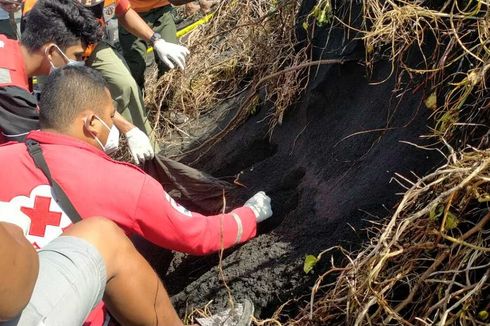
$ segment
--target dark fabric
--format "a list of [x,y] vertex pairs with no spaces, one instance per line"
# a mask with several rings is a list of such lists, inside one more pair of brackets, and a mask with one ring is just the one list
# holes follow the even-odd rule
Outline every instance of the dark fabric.
[[14,29],[10,20],[11,19],[6,19],[4,20],[0,20],[0,34],[4,34],[5,35],[9,38],[14,40],[17,39],[17,35],[15,30]]
[[26,134],[31,131],[39,129],[39,116],[36,97],[25,90],[15,86],[6,86],[4,87],[0,87],[0,130],[7,140],[12,141],[23,141]]
[[58,183],[52,178],[49,168],[42,152],[41,146],[37,141],[29,138],[26,142],[27,149],[29,154],[33,160],[37,168],[41,170],[48,180],[51,186],[54,193],[54,198],[57,203],[69,217],[73,224],[81,221],[81,216],[75,208],[69,198]]
[[195,207],[206,213],[217,213],[222,211],[223,207],[223,192],[226,192],[234,187],[233,185],[224,181],[215,178],[203,172],[171,159],[167,158],[161,152],[156,154],[154,159],[145,163],[144,170],[150,175],[161,183],[165,190],[175,198],[180,197],[179,202],[187,207]]

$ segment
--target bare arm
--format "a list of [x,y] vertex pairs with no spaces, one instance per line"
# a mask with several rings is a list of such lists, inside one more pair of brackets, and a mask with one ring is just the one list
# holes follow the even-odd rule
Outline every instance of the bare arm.
[[8,320],[13,318],[19,314],[29,301],[36,281],[39,267],[38,256],[32,245],[27,240],[18,226],[8,223],[0,222],[0,321]]
[[125,134],[129,131],[135,127],[135,126],[123,117],[117,110],[113,118],[113,121],[115,125],[120,132]]

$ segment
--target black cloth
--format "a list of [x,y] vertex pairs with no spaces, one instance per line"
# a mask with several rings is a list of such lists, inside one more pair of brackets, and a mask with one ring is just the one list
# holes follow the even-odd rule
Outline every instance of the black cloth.
[[0,130],[4,136],[9,141],[23,141],[28,132],[39,129],[39,114],[37,104],[37,100],[35,96],[23,89],[15,86],[5,86],[0,88]]
[[175,198],[179,198],[178,202],[189,209],[199,211],[203,213],[221,213],[223,206],[223,191],[227,192],[235,187],[231,184],[213,177],[201,171],[174,160],[165,157],[163,151],[155,155],[154,159],[145,163],[144,170],[150,175],[161,183],[165,190]]

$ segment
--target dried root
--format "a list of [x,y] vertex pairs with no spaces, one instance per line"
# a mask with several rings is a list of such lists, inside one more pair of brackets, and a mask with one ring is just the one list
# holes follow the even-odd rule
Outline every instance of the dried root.
[[[372,230],[376,235],[366,247],[355,255],[351,254],[347,265],[332,272],[338,273],[337,281],[322,292],[291,324],[308,325],[312,324],[333,325],[376,325],[380,324],[397,325],[444,325],[448,324],[481,325],[488,321],[488,297],[490,293],[490,229],[490,150],[483,151],[473,150],[463,154],[451,154],[447,164],[433,173],[420,179],[409,188],[394,214],[382,227]],[[318,289],[321,282],[321,277],[314,288]]]
[[185,72],[175,70],[168,73],[158,80],[150,80],[147,85],[146,106],[152,109],[152,118],[163,141],[171,131],[178,127],[166,118],[165,112],[181,112],[191,118],[196,118],[219,106],[223,101],[241,94],[245,97],[234,118],[222,132],[206,143],[214,143],[245,120],[261,103],[270,102],[274,104],[274,110],[271,114],[271,128],[281,123],[285,110],[292,105],[305,86],[304,73],[308,67],[299,65],[308,61],[305,50],[296,51],[295,46],[297,42],[294,33],[299,0],[267,1],[260,0],[238,1],[222,1],[210,22],[191,32],[184,42],[191,52]]

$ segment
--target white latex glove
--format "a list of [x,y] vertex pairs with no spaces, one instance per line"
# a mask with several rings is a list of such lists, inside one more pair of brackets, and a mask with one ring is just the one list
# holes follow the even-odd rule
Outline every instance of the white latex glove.
[[158,39],[154,44],[153,47],[156,52],[161,60],[171,69],[175,67],[174,63],[178,65],[180,69],[184,70],[186,56],[190,53],[186,47],[168,42],[162,39]]
[[257,223],[259,223],[271,217],[273,213],[271,207],[271,199],[262,190],[248,200],[247,199],[246,203],[243,205],[251,208],[255,214]]
[[132,156],[136,164],[144,163],[145,161],[154,157],[154,152],[149,139],[147,135],[142,131],[136,127],[126,133],[125,135],[127,139],[129,148]]

